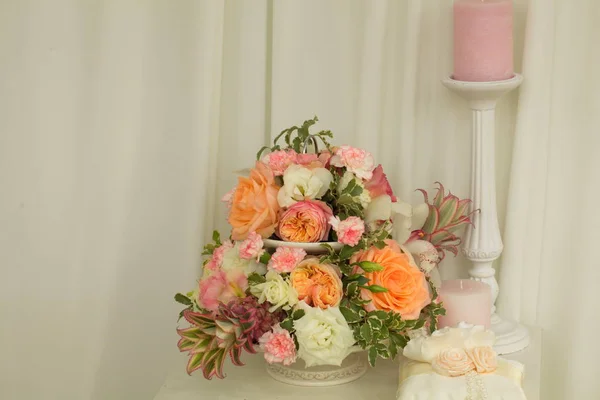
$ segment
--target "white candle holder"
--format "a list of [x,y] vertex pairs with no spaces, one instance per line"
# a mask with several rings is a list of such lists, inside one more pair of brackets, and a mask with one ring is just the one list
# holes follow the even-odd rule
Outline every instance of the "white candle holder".
[[472,130],[473,134],[472,151],[471,196],[474,210],[481,210],[472,216],[473,226],[468,226],[462,249],[463,254],[474,264],[469,271],[471,279],[484,282],[490,285],[492,290],[492,310],[491,329],[495,332],[497,340],[495,350],[500,354],[509,354],[523,349],[529,345],[529,335],[527,329],[517,323],[503,319],[496,314],[495,302],[500,291],[492,263],[502,254],[503,246],[497,216],[495,173],[495,109],[498,99],[503,95],[517,88],[523,82],[523,77],[517,73],[514,78],[502,81],[486,82],[469,82],[459,81],[449,78],[443,80],[444,85],[467,100],[472,112]]

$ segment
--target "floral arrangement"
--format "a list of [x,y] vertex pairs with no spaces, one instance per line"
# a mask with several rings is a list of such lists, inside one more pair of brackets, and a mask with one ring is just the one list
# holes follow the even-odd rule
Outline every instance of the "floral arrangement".
[[[425,328],[435,332],[438,316],[445,313],[428,273],[443,259],[446,251],[454,253],[460,241],[459,229],[470,222],[468,209],[470,202],[445,193],[442,184],[432,202],[424,190],[425,203],[415,207],[396,198],[381,165],[376,165],[370,152],[349,146],[333,146],[328,142],[333,136],[329,130],[311,134],[308,129],[317,122],[317,117],[285,130],[276,137],[272,146],[259,150],[254,168],[238,179],[238,185],[222,199],[229,206],[228,221],[232,228],[230,238],[222,241],[217,231],[213,235],[213,242],[205,246],[203,274],[195,291],[174,296],[176,300],[187,307],[180,314],[190,326],[178,329],[180,351],[189,353],[188,373],[201,369],[205,378],[224,378],[223,365],[227,355],[235,365],[242,365],[241,352],[254,353],[260,349],[268,363],[292,364],[301,358],[307,366],[338,365],[353,351],[367,351],[369,363],[374,366],[377,358],[394,358],[409,340],[412,331]],[[301,243],[317,245],[309,248]],[[326,148],[319,151],[319,142]]]

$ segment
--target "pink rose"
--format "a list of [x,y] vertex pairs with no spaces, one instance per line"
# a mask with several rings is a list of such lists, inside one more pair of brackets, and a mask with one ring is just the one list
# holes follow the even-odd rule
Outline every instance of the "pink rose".
[[359,217],[351,216],[342,221],[340,221],[339,217],[331,217],[329,221],[333,229],[336,231],[339,243],[345,244],[351,246],[356,246],[359,242],[365,230],[365,226],[363,221]]
[[247,278],[243,272],[239,270],[234,270],[227,274],[223,271],[218,271],[212,275],[200,281],[197,301],[200,306],[210,311],[216,311],[220,303],[227,303],[237,297],[244,297],[248,284]]
[[397,201],[396,195],[394,197],[393,191],[385,174],[381,165],[378,165],[373,171],[373,175],[371,179],[365,183],[365,187],[369,192],[372,199],[385,194],[389,195],[393,203]]
[[320,201],[308,200],[303,200],[295,203],[280,215],[279,222],[276,233],[282,240],[292,242],[301,242],[306,243],[323,241],[327,239],[330,230],[329,219],[333,216],[332,211],[326,203]]
[[261,236],[255,232],[251,232],[245,240],[241,243],[239,252],[240,258],[249,260],[252,259],[257,259],[264,253],[263,246],[263,241]]
[[347,170],[353,173],[358,177],[364,180],[369,180],[373,177],[374,164],[374,160],[371,154],[365,150],[348,146],[340,146],[335,152],[330,161],[331,165],[338,167],[346,167]]
[[276,363],[281,363],[286,366],[290,365],[296,361],[296,350],[294,341],[289,332],[278,325],[276,325],[271,332],[264,333],[259,339],[260,348],[264,351],[264,358],[269,364]]
[[272,256],[268,264],[268,269],[276,271],[280,273],[288,273],[294,270],[297,265],[305,258],[307,254],[304,250],[300,248],[282,247],[278,247],[275,252]]
[[298,154],[292,150],[279,150],[266,155],[262,160],[263,163],[267,164],[272,171],[275,176],[279,176],[283,175],[288,166],[292,164],[296,163],[297,158]]
[[478,373],[487,373],[494,372],[497,367],[497,360],[495,351],[489,346],[482,347],[477,347],[467,350],[467,354],[473,363]]
[[469,357],[464,349],[460,348],[448,348],[440,352],[437,357],[432,363],[432,367],[438,374],[451,377],[462,376],[474,370],[475,366],[473,362]]

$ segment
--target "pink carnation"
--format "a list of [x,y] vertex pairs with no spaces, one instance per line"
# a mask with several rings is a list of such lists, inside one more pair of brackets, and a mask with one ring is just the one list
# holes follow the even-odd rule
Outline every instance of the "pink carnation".
[[289,165],[293,164],[296,162],[298,154],[292,150],[278,150],[280,151],[275,151],[263,157],[262,162],[268,165],[271,170],[275,176],[282,176]]
[[245,240],[241,243],[239,252],[240,258],[249,260],[252,259],[258,259],[262,254],[264,252],[263,247],[263,241],[260,235],[253,231],[248,236]]
[[307,253],[303,249],[299,248],[283,247],[278,247],[275,252],[272,256],[268,264],[268,269],[276,271],[280,273],[288,273],[294,270],[298,263],[299,263],[303,260]]
[[281,363],[286,366],[290,365],[296,361],[296,350],[294,341],[289,332],[278,325],[276,325],[271,332],[266,332],[260,337],[259,342],[260,347],[264,352],[264,359],[270,364],[277,363]]
[[339,243],[345,244],[351,246],[356,246],[359,242],[365,230],[364,222],[359,217],[351,216],[342,221],[340,221],[339,217],[330,217],[330,223],[334,230],[336,231]]
[[233,196],[237,188],[238,187],[235,187],[232,189],[221,198],[221,201],[227,203],[228,208],[231,208],[233,200]]
[[228,240],[227,240],[219,247],[214,250],[213,253],[212,257],[211,262],[213,262],[216,268],[220,268],[222,264],[223,261],[224,253],[228,250],[234,247],[234,243]]
[[383,171],[383,167],[379,164],[373,171],[372,178],[363,186],[368,190],[371,197],[373,199],[382,195],[386,194],[390,196],[392,202],[396,202],[397,200],[396,196],[394,196],[393,191],[387,177]]
[[239,270],[234,270],[227,274],[221,270],[200,281],[197,301],[200,306],[210,311],[215,311],[219,308],[219,303],[227,303],[237,297],[244,297],[248,286],[247,278],[243,272]]
[[358,177],[364,180],[369,180],[372,178],[374,167],[374,160],[372,154],[364,150],[345,145],[338,148],[336,150],[330,161],[331,165],[338,167],[346,167],[347,170],[353,173]]

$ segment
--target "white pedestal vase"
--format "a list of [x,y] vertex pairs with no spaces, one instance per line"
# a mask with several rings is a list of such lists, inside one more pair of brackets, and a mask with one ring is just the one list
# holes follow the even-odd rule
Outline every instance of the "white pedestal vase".
[[472,216],[473,226],[468,226],[463,244],[462,252],[473,264],[469,272],[472,279],[488,283],[492,289],[492,328],[497,338],[495,349],[500,355],[516,352],[528,346],[529,336],[527,329],[517,323],[502,319],[495,311],[495,302],[498,296],[499,288],[492,263],[502,254],[503,246],[497,216],[495,177],[495,135],[495,109],[497,101],[504,94],[518,87],[522,83],[523,77],[517,74],[514,78],[505,81],[485,82],[469,82],[457,81],[450,78],[443,80],[444,85],[467,100],[472,112],[472,130],[473,134],[472,151],[471,195],[474,210],[481,210]]
[[281,364],[267,364],[267,373],[274,379],[280,382],[297,386],[318,387],[332,386],[349,383],[358,379],[366,373],[368,367],[362,349],[359,349],[360,352],[356,352],[347,356],[339,367],[327,365],[320,366],[306,367],[304,361],[300,359],[295,363],[289,366],[285,366]]
[[[356,380],[363,376],[366,372],[368,367],[365,357],[365,352],[358,346],[353,349],[353,352],[345,358],[340,366],[330,365],[307,367],[302,359],[298,359],[297,362],[289,366],[285,366],[281,364],[266,364],[267,373],[274,379],[280,382],[292,385],[310,387],[319,387],[334,386],[351,382]],[[321,255],[327,251],[320,243],[308,243],[288,242],[272,239],[264,239],[264,244],[266,248],[290,247],[304,249],[308,255]],[[342,245],[336,242],[326,243],[336,250],[340,250]]]

